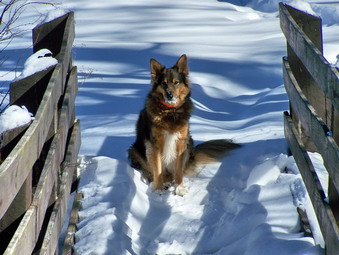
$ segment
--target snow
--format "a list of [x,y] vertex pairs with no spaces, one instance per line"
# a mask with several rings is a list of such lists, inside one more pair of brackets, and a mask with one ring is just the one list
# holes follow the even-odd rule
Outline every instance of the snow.
[[20,75],[14,80],[17,81],[32,75],[36,73],[47,69],[52,66],[56,65],[58,62],[54,57],[53,59],[53,54],[50,50],[46,49],[41,49],[33,54],[25,61],[24,68]]
[[34,119],[33,114],[29,112],[25,106],[21,106],[13,105],[6,108],[6,109],[0,116],[0,133],[25,125],[29,123]]
[[[235,172],[245,166],[248,159],[243,157],[244,151],[240,150],[232,153],[223,163],[206,167],[197,178],[185,179],[188,192],[184,197],[176,196],[170,191],[160,196],[152,191],[150,187],[141,181],[140,173],[130,168],[127,164],[112,158],[104,157],[82,158],[82,168],[80,190],[86,196],[82,202],[83,209],[80,213],[81,220],[78,226],[76,249],[77,254],[274,254],[321,254],[321,247],[315,246],[311,238],[302,237],[302,233],[298,232],[300,227],[293,193],[299,194],[304,198],[306,193],[299,175],[281,172],[292,159],[282,154],[268,159],[261,165],[261,169],[265,169],[266,175],[256,177],[256,183],[249,183],[241,188],[244,180]],[[278,175],[276,167],[281,168]]]
[[326,198],[328,195],[328,177],[329,179],[328,173],[324,165],[323,159],[321,155],[317,153],[313,153],[309,152],[308,154],[316,171],[321,185],[324,191]]
[[[294,159],[286,155],[287,147],[284,137],[282,112],[288,109],[288,100],[282,82],[281,59],[286,53],[286,43],[279,26],[278,0],[208,1],[173,0],[166,2],[159,0],[101,1],[64,1],[65,8],[75,11],[76,29],[73,57],[79,71],[79,91],[76,104],[76,114],[81,121],[82,137],[79,191],[84,194],[76,238],[75,253],[80,254],[228,254],[236,255],[283,254],[324,254],[324,244],[311,204]],[[188,193],[182,197],[174,195],[172,187],[161,195],[153,192],[151,186],[141,181],[140,173],[129,166],[126,151],[134,140],[136,119],[150,87],[149,59],[154,58],[166,66],[172,66],[183,53],[188,55],[192,90],[192,98],[195,107],[190,123],[192,136],[196,143],[212,139],[225,138],[241,143],[242,147],[229,153],[221,163],[206,166],[196,178],[184,178]],[[337,62],[339,22],[337,16],[339,4],[335,1],[313,3],[309,1],[294,1],[291,3],[324,18],[324,55],[332,65]],[[310,219],[314,238],[303,236],[296,207],[307,211]],[[24,54],[29,36],[16,39],[5,51],[9,54],[18,50]],[[327,179],[319,154],[310,154],[325,188]],[[0,68],[2,74],[13,67],[15,60],[8,66]],[[34,12],[25,12],[25,19],[34,19]]]

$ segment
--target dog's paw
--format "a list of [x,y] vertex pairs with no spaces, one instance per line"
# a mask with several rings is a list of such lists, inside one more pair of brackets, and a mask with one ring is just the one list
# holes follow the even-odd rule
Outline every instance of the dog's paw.
[[186,188],[182,185],[178,185],[175,189],[174,193],[176,194],[174,195],[182,196],[186,195],[188,192]]
[[166,190],[167,192],[167,190],[171,191],[172,185],[172,183],[170,182],[165,182],[163,186],[164,190]]
[[154,193],[160,195],[162,195],[164,192],[164,190],[159,188],[157,188],[154,186],[154,182],[151,182],[149,185],[149,187],[148,192],[150,193]]

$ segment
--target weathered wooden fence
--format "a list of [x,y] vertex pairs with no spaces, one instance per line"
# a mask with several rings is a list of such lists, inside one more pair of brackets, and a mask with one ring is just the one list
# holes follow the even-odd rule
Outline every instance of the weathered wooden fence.
[[80,144],[80,132],[79,121],[75,119],[75,99],[77,92],[77,68],[72,66],[72,59],[71,54],[74,37],[74,15],[72,12],[33,29],[33,48],[34,52],[44,48],[49,49],[58,61],[57,65],[11,84],[10,91],[10,104],[24,105],[34,114],[35,118],[29,125],[2,134],[0,176],[0,253],[9,254],[56,254],[58,247],[58,238],[64,221],[71,188],[75,175],[76,165]]
[[[304,13],[280,2],[280,24],[287,41],[287,57],[283,57],[283,72],[285,87],[290,100],[290,114],[285,111],[285,134],[291,151],[299,168],[313,205],[325,242],[326,254],[331,255],[339,254],[339,231],[337,223],[339,219],[339,151],[338,147],[339,141],[339,74],[337,69],[331,66],[323,56],[322,29],[321,18]],[[315,151],[321,153],[326,168],[329,174],[328,197],[325,193],[310,159],[307,151]]]

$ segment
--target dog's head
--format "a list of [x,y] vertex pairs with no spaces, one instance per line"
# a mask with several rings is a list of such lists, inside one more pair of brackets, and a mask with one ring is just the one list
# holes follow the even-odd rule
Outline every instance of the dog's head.
[[156,96],[160,103],[169,108],[173,108],[178,106],[183,103],[185,99],[190,93],[190,86],[188,76],[187,58],[186,55],[182,55],[178,60],[176,64],[171,68],[167,68],[154,59],[151,59],[150,64],[151,73],[153,86],[152,89],[152,94]]

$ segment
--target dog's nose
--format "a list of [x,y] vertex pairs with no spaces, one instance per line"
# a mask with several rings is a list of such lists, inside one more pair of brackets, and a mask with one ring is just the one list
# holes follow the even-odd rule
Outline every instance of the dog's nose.
[[173,99],[173,95],[171,91],[170,90],[166,90],[166,97],[169,99]]

